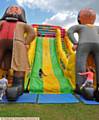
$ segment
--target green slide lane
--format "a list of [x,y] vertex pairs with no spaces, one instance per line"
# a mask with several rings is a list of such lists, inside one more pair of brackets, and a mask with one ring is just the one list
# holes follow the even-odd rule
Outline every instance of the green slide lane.
[[53,70],[56,77],[59,81],[60,85],[60,92],[63,93],[71,93],[72,92],[72,88],[70,84],[68,79],[64,77],[64,75],[59,64],[57,55],[56,50],[56,39],[53,38],[49,40],[50,42],[50,51],[52,64]]
[[42,68],[42,46],[43,38],[37,37],[36,44],[35,57],[34,62],[31,73],[30,82],[30,92],[33,93],[42,93],[43,91],[43,84],[42,80],[39,76],[39,69]]

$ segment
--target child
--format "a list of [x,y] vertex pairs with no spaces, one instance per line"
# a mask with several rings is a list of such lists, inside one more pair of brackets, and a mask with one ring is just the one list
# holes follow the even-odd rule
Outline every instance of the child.
[[40,67],[39,72],[39,77],[42,78],[43,76],[47,76],[46,75]]
[[81,89],[87,85],[91,87],[93,87],[93,79],[95,71],[94,70],[92,67],[88,67],[87,70],[87,72],[78,73],[78,74],[84,76],[82,75],[87,75],[87,79],[82,85],[80,88]]
[[5,92],[7,88],[8,84],[8,80],[4,77],[1,79],[0,80],[0,100],[2,100],[2,99],[5,94]]

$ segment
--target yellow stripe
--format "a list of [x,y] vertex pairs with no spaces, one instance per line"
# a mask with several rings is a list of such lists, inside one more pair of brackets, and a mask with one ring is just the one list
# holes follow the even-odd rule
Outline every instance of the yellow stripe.
[[44,93],[60,93],[60,86],[58,81],[53,72],[52,63],[51,62],[50,51],[50,47],[48,38],[44,38],[43,43],[43,67],[42,65],[44,73],[47,75],[45,76],[43,76],[44,88]]

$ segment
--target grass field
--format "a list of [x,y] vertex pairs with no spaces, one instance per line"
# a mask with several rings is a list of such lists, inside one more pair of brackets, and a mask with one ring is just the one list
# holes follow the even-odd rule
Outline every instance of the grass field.
[[40,117],[40,120],[99,120],[99,106],[93,105],[85,105],[81,103],[77,103],[79,104],[0,104],[0,117],[24,117],[22,116],[27,117]]

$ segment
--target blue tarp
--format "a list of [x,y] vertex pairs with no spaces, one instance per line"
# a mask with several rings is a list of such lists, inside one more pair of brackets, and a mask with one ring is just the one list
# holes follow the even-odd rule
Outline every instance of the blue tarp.
[[11,102],[18,103],[36,103],[37,94],[33,94],[25,93],[19,97],[16,101],[9,101],[4,97],[2,101],[0,101],[0,103],[7,103]]
[[80,101],[84,103],[84,104],[93,105],[98,105],[99,103],[99,102],[98,102],[94,100],[86,100],[83,96],[77,95]]
[[60,103],[78,103],[79,101],[74,95],[70,94],[40,94],[39,96],[38,103],[49,103],[54,104],[57,103],[55,104]]

